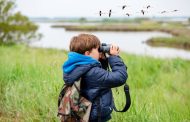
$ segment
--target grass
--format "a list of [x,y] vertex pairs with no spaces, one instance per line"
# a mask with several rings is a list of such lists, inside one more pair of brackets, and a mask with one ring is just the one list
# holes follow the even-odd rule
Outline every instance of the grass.
[[[129,77],[128,82],[130,86],[131,90],[132,101],[132,105],[128,112],[123,114],[113,113],[113,119],[120,121],[126,120],[127,121],[135,121],[135,122],[139,121],[152,122],[161,121],[165,122],[168,121],[173,122],[186,121],[186,120],[190,121],[190,105],[188,101],[190,100],[190,94],[188,91],[190,84],[190,80],[188,79],[190,71],[188,67],[190,63],[189,61],[184,61],[180,59],[166,60],[155,59],[146,57],[133,56],[124,54],[122,56],[129,68],[128,69]],[[118,108],[122,108],[119,103],[123,100],[124,96],[115,94],[117,99],[115,100],[118,104]]]
[[29,48],[25,46],[18,46],[8,47],[4,46],[0,48],[0,56],[1,54],[0,63],[0,87],[1,91],[0,96],[0,111],[2,115],[0,121],[11,121],[15,120],[22,121],[53,121],[57,120],[56,114],[57,104],[56,102],[58,93],[63,83],[62,78],[62,72],[61,65],[66,58],[66,53],[63,51],[39,49]]
[[152,46],[159,47],[170,47],[177,48],[181,49],[190,50],[190,38],[182,37],[183,36],[180,36],[176,37],[167,38],[163,37],[158,37],[152,38],[145,42],[148,44]]
[[[62,50],[44,49],[32,48],[21,45],[16,45],[12,46],[0,46],[0,117],[0,121],[59,121],[56,115],[57,113],[57,99],[60,89],[63,85],[62,76],[62,70],[61,68],[63,63],[67,57],[67,52]],[[148,57],[131,55],[122,53],[121,56],[128,67],[128,71],[129,77],[127,81],[130,86],[131,91],[132,103],[131,108],[125,113],[119,113],[113,112],[111,122],[118,122],[116,121],[124,122],[128,121],[129,122],[152,122],[161,121],[165,122],[169,121],[174,122],[185,121],[190,121],[190,94],[189,90],[190,86],[190,68],[190,61],[186,61],[181,59],[157,59]],[[119,87],[119,95],[113,89],[116,105],[118,108],[122,108],[124,99],[123,88]]]

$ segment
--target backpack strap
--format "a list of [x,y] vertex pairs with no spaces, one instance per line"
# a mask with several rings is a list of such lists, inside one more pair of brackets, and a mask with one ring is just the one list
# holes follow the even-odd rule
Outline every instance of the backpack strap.
[[69,85],[64,84],[63,85],[59,94],[58,99],[58,107],[59,107],[61,100],[63,97],[65,93],[68,86]]
[[[75,83],[75,81],[73,84],[77,90],[80,95],[80,90],[79,89]],[[81,80],[81,79],[80,78],[80,80]]]

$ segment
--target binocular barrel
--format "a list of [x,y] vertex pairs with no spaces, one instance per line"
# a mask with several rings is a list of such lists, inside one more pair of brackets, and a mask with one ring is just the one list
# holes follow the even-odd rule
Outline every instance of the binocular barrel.
[[110,50],[111,44],[102,43],[99,48],[99,52],[108,53],[110,53]]

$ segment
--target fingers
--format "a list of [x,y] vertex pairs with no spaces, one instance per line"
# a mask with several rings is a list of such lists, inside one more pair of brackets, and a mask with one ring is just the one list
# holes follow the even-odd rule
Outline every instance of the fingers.
[[116,45],[112,45],[112,49],[115,50],[119,51],[119,47]]
[[117,45],[111,45],[111,49],[113,50],[117,50],[118,52],[119,48]]
[[118,55],[120,51],[118,46],[114,44],[111,45],[110,54],[113,55]]

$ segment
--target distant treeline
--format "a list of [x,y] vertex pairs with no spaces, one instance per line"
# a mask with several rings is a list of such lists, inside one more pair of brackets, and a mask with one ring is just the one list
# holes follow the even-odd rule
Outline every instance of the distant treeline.
[[138,22],[136,23],[143,21],[149,20],[162,21],[171,21],[175,20],[180,21],[190,21],[190,18],[188,17],[136,17],[130,18],[120,17],[110,18],[94,17],[71,17],[65,18],[59,17],[51,18],[45,17],[41,17],[39,18],[30,18],[31,21],[38,22],[77,22],[81,23],[94,22],[105,22],[110,23],[108,22],[112,23],[119,22],[119,23],[126,22]]

